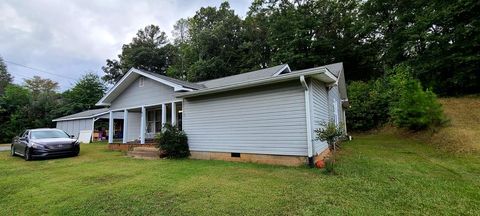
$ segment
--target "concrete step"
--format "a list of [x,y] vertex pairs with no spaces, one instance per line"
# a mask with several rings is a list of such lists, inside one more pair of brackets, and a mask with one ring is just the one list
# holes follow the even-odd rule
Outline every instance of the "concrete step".
[[127,152],[127,155],[135,158],[150,159],[159,159],[160,157],[160,152],[157,150],[156,152],[150,151],[151,152],[137,151],[131,151]]
[[154,147],[135,147],[134,146],[133,151],[138,152],[159,152],[159,149]]

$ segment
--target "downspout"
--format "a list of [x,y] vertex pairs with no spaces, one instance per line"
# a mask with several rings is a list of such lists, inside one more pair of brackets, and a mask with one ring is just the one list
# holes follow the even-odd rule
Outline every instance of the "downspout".
[[304,76],[302,76],[304,75],[300,76],[300,80],[301,84],[304,89],[305,105],[306,116],[307,136],[308,157],[308,165],[312,168],[314,164],[313,157],[313,144],[311,119],[310,100],[309,88]]

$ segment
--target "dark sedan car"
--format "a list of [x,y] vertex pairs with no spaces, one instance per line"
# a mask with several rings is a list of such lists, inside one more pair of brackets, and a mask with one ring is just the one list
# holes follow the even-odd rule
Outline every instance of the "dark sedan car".
[[79,154],[80,148],[79,142],[71,136],[62,130],[56,129],[30,129],[32,130],[27,130],[19,136],[14,138],[11,147],[11,155],[13,156],[18,155],[23,156],[26,161],[30,160],[34,158],[46,158],[51,157],[72,156],[76,156]]

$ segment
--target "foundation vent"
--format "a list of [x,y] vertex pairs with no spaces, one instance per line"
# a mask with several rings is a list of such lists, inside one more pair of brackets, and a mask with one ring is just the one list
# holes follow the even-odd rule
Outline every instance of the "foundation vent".
[[231,153],[231,157],[239,157],[242,155],[239,153]]

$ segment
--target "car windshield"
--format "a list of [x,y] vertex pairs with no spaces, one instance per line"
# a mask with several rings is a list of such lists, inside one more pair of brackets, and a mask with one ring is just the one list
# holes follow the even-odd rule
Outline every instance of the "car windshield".
[[31,138],[34,139],[55,138],[69,138],[69,137],[65,132],[58,130],[41,130],[39,131],[31,131]]

